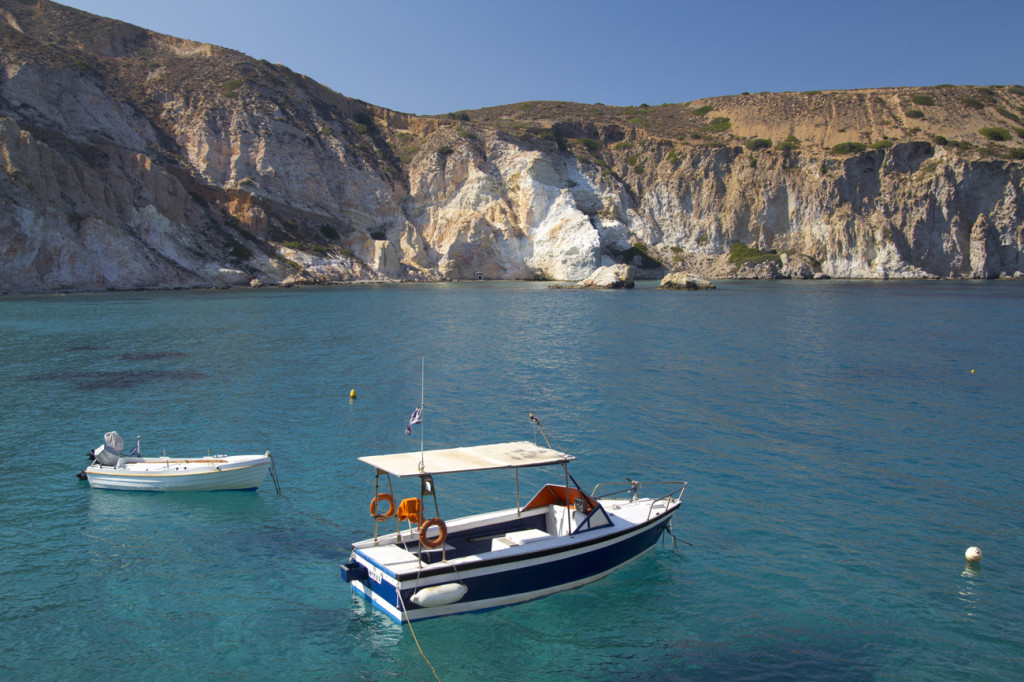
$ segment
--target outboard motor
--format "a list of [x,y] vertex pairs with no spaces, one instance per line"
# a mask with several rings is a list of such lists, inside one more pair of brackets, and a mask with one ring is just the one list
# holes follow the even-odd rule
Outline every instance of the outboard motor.
[[96,464],[103,466],[116,466],[119,460],[122,455],[121,451],[124,444],[123,440],[116,431],[105,433],[104,440],[104,444],[94,450],[92,454],[92,458]]
[[104,439],[104,444],[110,448],[120,453],[124,446],[124,442],[121,436],[116,431],[106,432]]

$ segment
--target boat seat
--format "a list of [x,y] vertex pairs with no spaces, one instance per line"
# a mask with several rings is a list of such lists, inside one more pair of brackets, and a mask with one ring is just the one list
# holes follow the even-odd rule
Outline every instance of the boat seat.
[[491,551],[495,551],[525,544],[532,541],[550,538],[550,534],[538,529],[527,529],[525,530],[509,532],[503,536],[492,539]]
[[396,545],[381,545],[362,548],[358,550],[375,563],[381,566],[385,566],[393,569],[397,565],[411,563],[416,561],[416,556],[410,552]]

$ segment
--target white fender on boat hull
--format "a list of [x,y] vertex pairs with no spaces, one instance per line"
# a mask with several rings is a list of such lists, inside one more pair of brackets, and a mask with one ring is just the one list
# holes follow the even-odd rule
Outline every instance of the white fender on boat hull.
[[448,583],[422,589],[413,594],[411,601],[416,605],[424,608],[442,606],[454,603],[462,599],[468,591],[466,585],[455,583]]

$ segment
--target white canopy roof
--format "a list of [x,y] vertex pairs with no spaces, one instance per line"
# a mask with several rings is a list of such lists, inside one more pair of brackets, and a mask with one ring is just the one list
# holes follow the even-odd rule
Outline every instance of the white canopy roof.
[[529,467],[560,464],[574,460],[574,456],[525,441],[462,447],[425,451],[421,454],[424,468],[420,471],[421,451],[361,457],[358,460],[373,466],[379,470],[399,477],[442,474],[497,469]]

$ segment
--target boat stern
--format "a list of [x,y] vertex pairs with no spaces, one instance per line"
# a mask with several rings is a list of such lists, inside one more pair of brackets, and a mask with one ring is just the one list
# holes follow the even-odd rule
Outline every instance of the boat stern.
[[341,576],[351,587],[354,592],[367,600],[377,609],[383,612],[396,622],[401,623],[406,622],[406,617],[400,601],[398,584],[396,578],[382,568],[368,561],[365,557],[357,558],[357,554],[353,553],[349,562],[341,565]]

